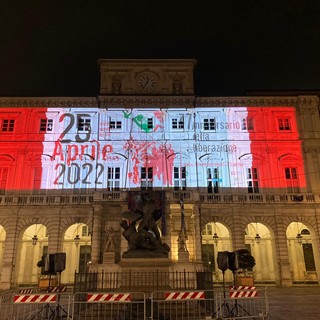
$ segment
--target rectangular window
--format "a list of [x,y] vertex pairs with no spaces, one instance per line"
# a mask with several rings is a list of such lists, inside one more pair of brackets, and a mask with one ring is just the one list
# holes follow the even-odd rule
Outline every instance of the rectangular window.
[[78,268],[79,273],[83,273],[88,272],[88,263],[91,259],[91,246],[86,246],[88,245],[82,246],[81,244],[80,248],[79,257],[79,270]]
[[151,167],[141,167],[141,190],[143,190],[152,189],[153,185],[153,168]]
[[213,235],[212,225],[213,224],[210,223],[206,224],[204,229],[202,233],[202,235]]
[[2,122],[1,131],[4,132],[12,132],[14,131],[14,127],[15,121],[14,119],[4,119]]
[[250,168],[247,168],[247,179],[248,193],[259,193],[259,185],[258,168],[254,167]]
[[316,271],[315,261],[314,258],[312,244],[310,243],[303,243],[302,245],[304,257],[306,271]]
[[254,126],[253,117],[249,117],[242,119],[241,124],[241,130],[253,131],[254,130]]
[[218,193],[219,191],[219,175],[218,168],[207,168],[207,185],[208,193]]
[[174,190],[186,190],[186,167],[174,167]]
[[278,121],[278,127],[280,131],[287,131],[291,130],[290,119],[288,118],[279,118]]
[[52,132],[53,130],[53,119],[41,119],[40,122],[40,132]]
[[206,120],[205,118],[203,122],[204,126],[203,129],[206,131],[214,131],[216,130],[215,119],[216,118],[206,118]]
[[6,186],[7,186],[8,172],[8,168],[0,168],[0,194],[5,194]]
[[81,237],[90,236],[92,232],[91,231],[90,227],[86,226],[88,225],[83,225],[81,229]]
[[202,247],[202,260],[204,263],[205,267],[211,271],[213,271],[215,270],[215,266],[214,249],[214,244],[204,243],[203,243],[201,247]]
[[108,167],[108,168],[107,187],[109,191],[119,191],[120,187],[120,167]]
[[179,118],[173,118],[171,119],[172,129],[176,129],[174,130],[180,129],[184,129],[184,117],[182,116]]
[[90,131],[91,127],[91,119],[89,118],[79,117],[78,120],[78,131],[81,132],[85,132]]
[[118,121],[114,119],[110,119],[109,124],[109,128],[112,129],[121,129],[122,127],[122,122],[120,121]]
[[297,169],[293,167],[289,167],[285,168],[285,175],[286,179],[287,191],[289,193],[298,193],[300,192],[298,176],[297,171]]

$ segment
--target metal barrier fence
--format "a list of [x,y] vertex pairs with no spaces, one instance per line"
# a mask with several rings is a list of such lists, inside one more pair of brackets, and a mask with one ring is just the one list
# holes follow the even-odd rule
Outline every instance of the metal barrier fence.
[[[42,320],[65,319],[69,319],[68,315],[69,315],[70,300],[67,295],[63,304],[61,300],[60,294],[42,293],[36,293],[16,294],[13,290],[9,293],[4,293],[0,295],[2,300],[4,300],[0,305],[0,320]],[[6,297],[11,296],[7,299],[2,297]]]
[[136,292],[126,293],[105,293],[107,292],[99,293],[96,292],[92,293],[75,293],[73,296],[71,316],[70,319],[75,320],[146,320],[146,301],[145,294]]
[[228,288],[227,290],[216,293],[215,297],[216,297],[218,307],[215,311],[214,318],[221,319],[227,319],[269,319],[269,311],[267,289],[263,288],[249,287],[239,286]]
[[220,320],[248,320],[269,319],[268,298],[266,288],[244,287],[239,286],[225,289],[203,290],[156,291],[151,294],[150,299],[146,299],[146,294],[141,292],[83,292],[70,295],[63,293],[51,293],[17,294],[13,291],[3,292],[0,296],[0,320],[60,320],[64,319],[73,320],[197,320],[215,319]]
[[152,293],[151,300],[151,315],[150,319],[155,320],[188,320],[211,319],[217,309],[216,300],[215,302],[213,291],[209,291],[160,291]]

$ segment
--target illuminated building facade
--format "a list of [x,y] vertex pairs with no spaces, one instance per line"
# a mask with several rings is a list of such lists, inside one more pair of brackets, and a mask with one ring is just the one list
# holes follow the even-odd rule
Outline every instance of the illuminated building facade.
[[36,265],[43,253],[67,252],[66,270],[62,274],[62,283],[72,283],[74,271],[100,270],[104,265],[104,244],[107,230],[112,227],[115,233],[114,265],[118,264],[127,245],[121,234],[119,223],[122,213],[130,208],[130,198],[142,190],[154,190],[160,195],[163,213],[158,225],[164,241],[171,247],[170,258],[173,264],[178,263],[178,237],[181,226],[181,198],[183,203],[187,235],[187,246],[190,262],[197,268],[204,267],[212,270],[215,281],[221,281],[221,272],[216,264],[217,251],[233,251],[243,248],[249,249],[257,261],[253,271],[255,282],[290,286],[296,283],[318,283],[320,278],[319,256],[320,234],[319,162],[320,138],[319,100],[317,96],[257,97],[195,97],[193,85],[194,60],[100,60],[101,84],[99,97],[45,98],[0,98],[0,253],[1,287],[6,289],[14,285],[37,283],[40,270]]

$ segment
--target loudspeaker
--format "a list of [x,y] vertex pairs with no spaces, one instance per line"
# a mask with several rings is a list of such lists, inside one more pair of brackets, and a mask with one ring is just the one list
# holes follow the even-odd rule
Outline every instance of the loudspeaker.
[[51,275],[55,274],[55,268],[54,259],[53,255],[47,253],[43,255],[42,255],[41,259],[37,264],[38,267],[41,267],[41,274],[46,275]]
[[65,270],[66,266],[66,253],[64,252],[60,252],[62,253],[58,253],[54,254],[54,262],[55,272],[61,273],[61,272]]
[[227,270],[229,266],[228,252],[226,251],[222,252],[218,252],[217,258],[218,268],[223,271],[223,272]]
[[234,272],[235,271],[238,269],[238,257],[236,253],[237,252],[228,252],[229,268],[230,270]]
[[244,249],[240,249],[236,251],[236,254],[238,258],[239,263],[239,268],[246,269],[253,268],[255,264],[255,260],[254,258],[248,250]]

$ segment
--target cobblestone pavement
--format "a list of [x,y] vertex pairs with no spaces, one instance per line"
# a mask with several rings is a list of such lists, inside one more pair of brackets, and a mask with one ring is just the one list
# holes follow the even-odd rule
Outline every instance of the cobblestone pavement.
[[283,288],[268,287],[269,306],[270,318],[272,320],[320,320],[320,287],[318,286],[299,287]]

